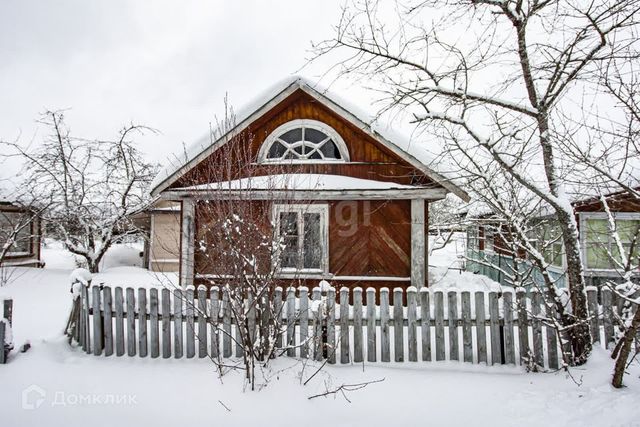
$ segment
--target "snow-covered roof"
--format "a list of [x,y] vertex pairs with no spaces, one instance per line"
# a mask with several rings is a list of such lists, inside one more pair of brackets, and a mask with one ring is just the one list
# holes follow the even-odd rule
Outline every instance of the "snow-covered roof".
[[293,76],[279,82],[265,91],[252,102],[235,113],[236,124],[234,128],[223,134],[219,130],[212,135],[221,135],[213,142],[209,134],[197,141],[183,152],[172,157],[151,183],[151,193],[156,196],[182,175],[236,135],[267,111],[299,88],[317,99],[331,109],[357,126],[443,187],[465,200],[469,199],[467,193],[454,183],[453,179],[434,169],[434,160],[422,144],[418,143],[386,126],[382,126],[376,119],[375,115],[352,105],[338,96],[299,76]]
[[293,190],[297,191],[314,190],[381,190],[404,189],[415,189],[417,186],[398,184],[400,183],[363,179],[340,175],[318,174],[277,174],[264,176],[250,177],[229,181],[210,183],[176,189],[186,191],[221,190],[237,191],[242,190],[265,190],[282,191]]

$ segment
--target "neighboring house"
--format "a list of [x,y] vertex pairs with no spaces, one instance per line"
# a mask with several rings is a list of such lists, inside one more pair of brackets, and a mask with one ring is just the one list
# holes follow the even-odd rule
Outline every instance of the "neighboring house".
[[[0,252],[0,266],[27,266],[40,267],[44,265],[40,258],[41,254],[40,237],[40,220],[38,216],[28,209],[22,208],[12,202],[0,200]],[[9,244],[8,250],[3,250],[5,244]]]
[[[207,237],[206,229],[209,218],[202,214],[210,200],[228,200],[233,203],[266,206],[267,222],[283,245],[283,255],[278,272],[283,284],[303,284],[314,287],[324,278],[336,286],[427,286],[427,228],[429,203],[444,198],[449,191],[468,201],[466,193],[430,166],[425,148],[384,130],[374,130],[368,117],[355,111],[334,95],[318,89],[302,78],[294,77],[273,87],[237,116],[234,125],[214,138],[207,138],[180,154],[161,171],[152,184],[152,194],[162,200],[181,203],[181,220],[179,225],[154,208],[151,223],[151,253],[159,241],[177,244],[169,235],[179,226],[181,240],[175,257],[179,259],[181,285],[214,283],[224,272],[215,271],[205,262],[208,255],[206,247],[217,244]],[[229,144],[241,145],[241,151],[248,154],[250,167],[240,167],[229,159],[223,148]],[[171,254],[159,251],[150,258],[151,269],[159,269],[159,260],[173,259]],[[263,224],[262,219],[257,217],[250,220]],[[170,205],[172,214],[178,208]],[[221,172],[214,176],[209,171]]]
[[[610,231],[608,216],[601,198],[593,196],[577,200],[572,202],[579,229],[581,249],[586,280],[588,285],[599,286],[607,280],[619,281],[622,269],[612,260],[619,258],[619,252]],[[504,273],[513,263],[514,251],[519,258],[524,258],[524,253],[511,249],[496,231],[500,230],[504,233],[506,229],[498,217],[487,210],[481,208],[466,217],[470,224],[467,230],[467,270],[486,275],[508,286]],[[633,274],[636,279],[640,279],[640,271],[638,267],[638,257],[640,250],[640,202],[624,191],[607,195],[605,199],[610,211],[615,219],[616,228],[622,244],[625,255],[635,260]],[[559,231],[550,216],[543,214],[530,220],[541,225],[531,233],[531,242],[543,255],[550,266],[549,271],[560,285],[564,285],[564,273],[567,266],[562,241],[557,238]],[[532,278],[542,284],[538,272],[534,272]],[[634,238],[638,239],[632,249]]]
[[180,259],[180,237],[181,203],[156,199],[149,207],[133,215],[132,219],[137,227],[145,232],[146,236],[143,256],[144,260],[143,265],[151,271],[163,273],[178,272]]

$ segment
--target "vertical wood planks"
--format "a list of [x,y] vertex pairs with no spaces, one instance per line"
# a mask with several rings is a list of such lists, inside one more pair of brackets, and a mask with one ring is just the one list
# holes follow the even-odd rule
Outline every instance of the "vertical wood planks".
[[300,331],[300,358],[308,358],[309,341],[308,343],[309,335],[308,331],[309,325],[309,310],[308,306],[309,302],[308,293],[308,288],[304,287],[300,287],[299,290],[300,323],[299,327]]
[[101,291],[99,286],[92,286],[92,297],[93,321],[93,355],[101,355],[102,351],[103,337],[101,309]]
[[135,321],[135,298],[134,289],[129,286],[126,290],[126,307],[127,329],[127,352],[128,356],[136,356],[136,337],[135,330],[136,332]]
[[434,293],[434,304],[435,326],[435,335],[436,357],[436,361],[441,361],[446,359],[445,351],[444,328],[444,294],[441,290]]
[[286,341],[287,345],[287,356],[295,357],[296,353],[295,348],[296,344],[295,333],[295,288],[289,287],[287,290],[286,313],[287,323]]
[[82,286],[83,291],[83,309],[84,323],[85,345],[84,351],[85,349],[86,354],[91,354],[91,334],[90,313],[90,309],[89,286]]
[[349,289],[343,286],[340,290],[340,360],[341,364],[349,363],[349,303]]
[[528,323],[526,296],[524,289],[518,288],[516,292],[516,297],[518,312],[518,327],[520,363],[525,364],[529,357]]
[[587,287],[587,299],[588,307],[590,318],[590,330],[593,343],[600,341],[599,324],[599,315],[597,297],[597,288],[593,287]]
[[282,337],[283,329],[282,331],[283,309],[283,291],[281,287],[276,287],[274,291],[274,299],[273,303],[274,313],[273,313],[276,318],[274,322],[275,327],[278,328],[278,332],[276,336],[276,348],[282,348],[283,341]]
[[407,302],[408,334],[408,360],[414,362],[418,360],[417,343],[417,290],[413,287],[409,287],[407,291]]
[[605,348],[609,349],[613,341],[614,335],[613,310],[613,302],[612,293],[611,289],[602,287],[601,291],[602,297],[603,313],[604,335],[604,340]]
[[230,296],[228,287],[223,288],[222,298],[223,322],[223,357],[232,357],[232,336],[231,319]]
[[542,336],[541,309],[541,294],[535,288],[531,293],[531,302],[532,306],[531,310],[532,314],[532,328],[533,344],[534,360],[537,366],[543,369],[544,365],[543,343]]
[[[256,306],[257,302],[254,297],[252,293],[247,296],[249,297],[244,300],[247,304],[248,303],[246,315],[246,325],[247,329],[246,332],[251,343],[255,343],[256,331],[256,327],[257,313]],[[238,354],[235,355],[238,356]]]
[[332,364],[336,364],[336,351],[337,349],[336,345],[335,322],[335,299],[336,295],[335,288],[331,287],[327,292],[327,346],[328,362]]
[[363,317],[362,294],[362,288],[356,287],[353,291],[353,297],[354,305],[353,309],[354,339],[354,362],[358,363],[363,362],[364,358],[363,351]]
[[471,321],[471,303],[470,292],[464,291],[461,295],[462,326],[463,338],[463,358],[464,362],[473,362],[473,345]]
[[492,364],[502,364],[502,351],[499,316],[499,307],[498,294],[495,292],[489,292],[489,312],[491,344],[491,358]]
[[166,359],[171,357],[171,310],[170,293],[169,289],[162,289],[161,294],[162,300],[161,305],[162,303],[162,357]]
[[206,286],[200,285],[197,290],[198,294],[198,305],[197,303],[198,310],[197,314],[198,332],[198,354],[199,358],[205,358],[208,354],[207,345],[208,347],[207,322],[208,311],[207,307]]
[[113,337],[113,323],[112,319],[113,317],[112,294],[110,287],[106,286],[103,290],[103,297],[104,315],[103,320],[104,344],[104,348],[105,356],[112,356],[114,348]]
[[[550,369],[558,369],[559,366],[558,355],[557,332],[550,322],[550,324],[546,326],[547,341],[548,355],[548,365]],[[556,313],[555,306],[551,304],[547,304],[545,307],[545,313],[547,318],[551,319],[555,319]]]
[[431,361],[431,335],[430,331],[431,327],[430,322],[430,301],[428,288],[425,287],[420,290],[421,314],[421,329],[422,361]]
[[390,362],[390,347],[389,324],[390,315],[389,314],[389,288],[383,287],[380,291],[380,302],[381,346],[381,362]]
[[449,343],[450,355],[449,360],[459,360],[459,346],[458,331],[457,298],[457,291],[449,291],[447,295],[448,303],[448,315]]
[[209,321],[211,329],[210,336],[210,355],[213,359],[219,357],[219,336],[218,329],[220,309],[219,290],[218,286],[212,286],[210,290],[210,314]]
[[402,300],[403,292],[403,288],[395,288],[394,290],[393,305],[394,303],[393,312],[394,336],[394,360],[397,362],[404,362],[404,336],[403,332],[404,328],[403,321],[403,305]]
[[5,334],[6,326],[4,322],[0,322],[0,343],[2,346],[2,348],[0,348],[0,364],[4,364],[6,363],[5,350],[4,351]]
[[124,314],[124,302],[123,289],[120,287],[116,287],[114,295],[115,305],[116,320],[115,321],[115,336],[116,352],[116,356],[121,356],[125,354]]
[[184,293],[182,289],[176,289],[174,292],[174,357],[179,358],[183,357],[183,315]]
[[152,358],[156,358],[160,356],[159,339],[159,311],[158,290],[155,288],[151,288],[149,298],[149,333],[150,351],[150,355]]
[[194,312],[195,303],[194,298],[194,290],[193,286],[188,286],[186,292],[186,351],[186,358],[193,358],[195,355],[195,335]]
[[485,322],[486,323],[484,297],[484,292],[478,291],[474,293],[475,299],[476,330],[477,353],[478,363],[487,363],[486,329]]
[[367,362],[376,362],[376,316],[375,293],[375,288],[367,288],[366,295],[367,327]]
[[83,284],[80,288],[79,305],[80,303],[79,315],[78,326],[79,334],[78,332],[79,338],[79,344],[83,351],[86,351],[85,336],[86,336],[85,331],[86,329],[84,324],[85,320],[84,309],[84,293],[83,289],[84,285]]
[[138,288],[138,328],[139,338],[138,336],[139,356],[142,357],[146,357],[148,353],[148,349],[147,322],[147,308],[146,289],[142,288]]
[[322,346],[322,313],[323,309],[322,304],[322,297],[320,287],[314,287],[312,291],[313,311],[313,358],[318,361],[322,360],[323,351]]
[[514,345],[515,341],[514,330],[513,307],[513,296],[512,292],[504,292],[503,295],[504,325],[504,334],[505,356],[505,364],[515,364],[516,360],[515,355],[515,347]]

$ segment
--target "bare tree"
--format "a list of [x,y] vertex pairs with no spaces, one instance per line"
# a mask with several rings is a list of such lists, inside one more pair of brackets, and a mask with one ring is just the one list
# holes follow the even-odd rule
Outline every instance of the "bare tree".
[[447,143],[444,151],[467,169],[478,169],[473,161],[490,173],[499,173],[504,182],[517,183],[517,193],[525,192],[538,204],[547,205],[558,225],[566,256],[566,274],[571,302],[565,329],[571,345],[570,363],[578,365],[586,361],[591,349],[584,279],[577,225],[566,189],[566,166],[558,156],[559,146],[564,139],[559,125],[576,95],[598,83],[598,68],[607,59],[624,55],[629,45],[636,43],[634,33],[640,4],[633,0],[601,0],[585,3],[533,0],[477,0],[458,2],[439,0],[397,2],[390,12],[396,19],[390,23],[383,20],[381,10],[386,6],[376,1],[364,0],[349,3],[337,26],[335,38],[316,45],[316,55],[320,56],[342,50],[350,55],[336,66],[341,74],[357,75],[377,84],[383,94],[383,110],[401,110],[426,131],[441,135]]
[[[259,164],[254,136],[248,131],[238,134],[229,131],[236,127],[233,112],[227,105],[225,116],[211,133],[211,145],[222,137],[229,138],[207,159],[180,178],[179,186],[186,189],[186,194],[194,200],[196,213],[195,260],[196,283],[219,287],[223,294],[223,311],[228,310],[236,329],[236,335],[221,328],[217,321],[212,324],[221,334],[226,335],[242,350],[242,363],[248,384],[254,390],[258,380],[256,374],[260,367],[266,367],[270,360],[290,349],[292,345],[283,335],[287,331],[282,319],[284,285],[290,284],[298,278],[298,264],[308,257],[319,256],[319,248],[313,247],[306,253],[292,241],[300,230],[295,229],[297,221],[287,222],[286,215],[281,217],[273,210],[275,205],[295,204],[300,216],[306,214],[312,205],[307,202],[295,201],[281,190],[288,188],[295,189],[294,175],[286,174],[286,166],[273,164]],[[317,348],[313,343],[322,337],[312,336],[297,345]],[[222,371],[226,364],[220,359],[212,359]]]
[[84,259],[90,272],[97,272],[102,258],[112,244],[120,242],[125,236],[139,232],[133,227],[129,216],[148,202],[147,187],[155,169],[146,162],[132,140],[133,135],[152,130],[146,127],[132,124],[126,126],[120,131],[117,139],[112,141],[90,140],[73,137],[64,121],[64,113],[60,111],[46,111],[39,122],[50,130],[50,134],[37,146],[25,146],[12,142],[2,142],[8,153],[4,156],[24,160],[19,186],[28,190],[29,203],[36,203],[41,200],[50,201],[47,209],[41,213],[48,232],[63,241],[68,250]]

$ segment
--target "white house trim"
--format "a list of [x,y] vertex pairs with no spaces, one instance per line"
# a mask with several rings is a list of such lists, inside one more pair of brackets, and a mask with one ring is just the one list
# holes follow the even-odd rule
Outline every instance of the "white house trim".
[[320,238],[322,242],[321,265],[320,269],[303,268],[299,269],[295,268],[282,268],[278,266],[274,266],[278,273],[278,277],[283,278],[287,276],[291,276],[300,277],[306,275],[321,275],[329,273],[329,209],[328,204],[274,204],[272,210],[272,222],[275,228],[277,238],[280,228],[280,213],[285,212],[297,212],[299,215],[298,221],[299,239],[299,247],[303,249],[304,245],[303,238],[304,238],[303,227],[300,226],[301,222],[301,217],[303,213],[318,213],[320,216]]
[[[305,119],[296,119],[283,124],[274,130],[264,141],[259,151],[258,158],[258,163],[282,164],[317,163],[345,163],[350,161],[349,151],[346,144],[338,132],[328,125],[320,121]],[[296,128],[310,128],[315,129],[327,135],[331,141],[335,144],[339,151],[342,159],[271,159],[267,158],[268,153],[273,143],[282,135],[288,131]]]
[[[580,242],[582,261],[584,268],[586,274],[592,276],[604,276],[619,277],[619,272],[614,269],[607,269],[589,268],[587,262],[587,250],[586,246],[587,224],[587,219],[608,219],[608,214],[605,212],[580,212],[579,215],[580,237]],[[640,220],[640,212],[612,212],[611,214],[615,220]]]

